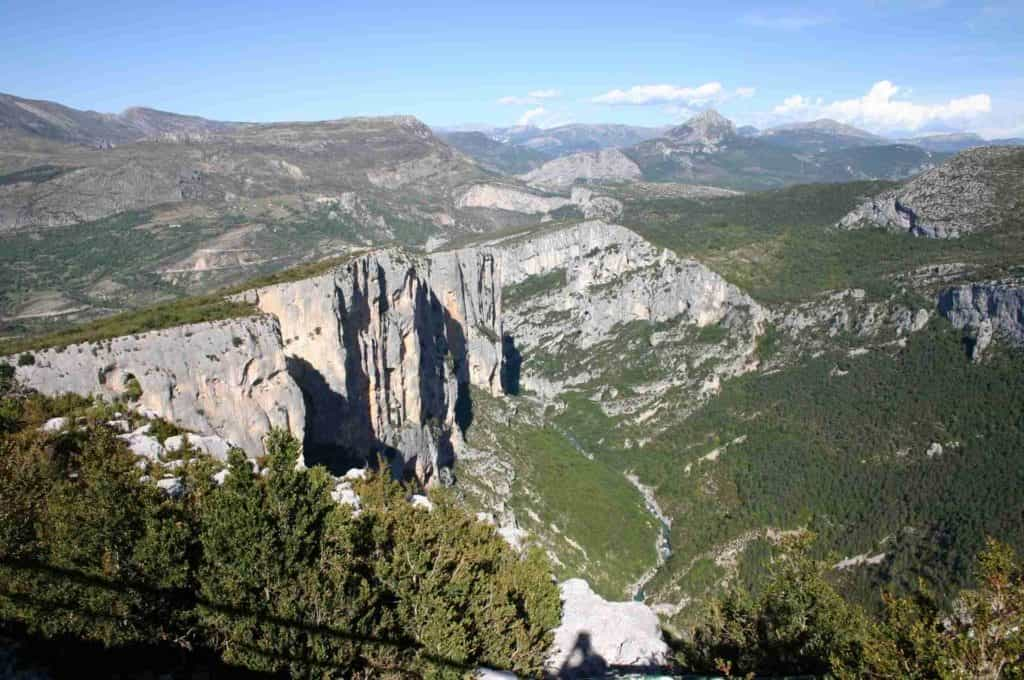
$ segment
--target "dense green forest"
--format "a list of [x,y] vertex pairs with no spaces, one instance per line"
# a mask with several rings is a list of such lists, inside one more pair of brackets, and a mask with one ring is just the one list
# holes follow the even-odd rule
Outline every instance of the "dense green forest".
[[822,291],[858,287],[880,298],[898,291],[900,285],[893,277],[920,266],[947,263],[970,263],[975,278],[997,277],[1019,272],[1024,255],[1019,223],[988,232],[950,240],[913,238],[879,229],[845,231],[833,227],[860,200],[896,185],[875,181],[838,184],[813,184],[710,200],[663,199],[629,201],[621,222],[657,245],[700,260],[764,304],[782,304],[802,301]]
[[977,587],[959,593],[951,609],[944,609],[925,587],[906,597],[885,596],[882,615],[873,618],[839,594],[829,579],[829,564],[810,558],[807,538],[786,542],[780,556],[769,565],[770,575],[761,593],[753,595],[738,586],[705,608],[703,619],[678,646],[677,659],[681,668],[728,677],[802,677],[931,679],[936,678],[1020,678],[1024,672],[1024,572],[1012,548],[990,539],[971,567]]
[[[961,333],[938,319],[905,343],[850,356],[843,338],[835,338],[833,349],[779,371],[749,373],[723,383],[721,392],[691,414],[666,420],[665,430],[653,434],[636,424],[617,425],[585,392],[566,392],[566,409],[550,414],[553,420],[599,460],[622,471],[631,470],[654,489],[664,513],[676,519],[670,531],[673,553],[646,590],[657,601],[673,601],[685,593],[700,599],[718,592],[729,570],[720,565],[722,551],[737,540],[738,576],[752,588],[762,579],[773,549],[763,532],[811,531],[819,535],[813,554],[837,562],[851,556],[884,554],[883,560],[843,572],[842,592],[873,610],[880,606],[880,585],[903,591],[923,578],[943,597],[969,582],[971,561],[988,533],[1024,549],[1024,456],[1024,376],[1021,351],[1002,346],[980,364],[969,361]],[[700,609],[691,605],[676,618],[679,625],[690,625]],[[641,436],[651,437],[642,449],[628,449],[623,441]],[[631,370],[626,361],[609,375]]]
[[[519,556],[494,531],[459,508],[450,494],[434,494],[432,511],[416,510],[407,501],[408,490],[382,475],[357,484],[361,505],[359,512],[331,500],[330,476],[322,469],[296,469],[299,443],[279,430],[268,437],[260,475],[239,452],[233,453],[222,486],[214,480],[215,462],[201,458],[183,459],[181,494],[168,495],[147,480],[124,443],[104,423],[117,407],[70,396],[52,399],[33,394],[4,397],[0,407],[0,615],[4,625],[53,639],[94,640],[113,648],[145,644],[209,650],[231,664],[252,670],[312,677],[460,677],[479,664],[537,676],[560,617],[560,600],[546,560],[538,551]],[[60,433],[42,433],[40,423],[57,414],[72,418],[79,426]],[[9,369],[0,378],[11,388]]]

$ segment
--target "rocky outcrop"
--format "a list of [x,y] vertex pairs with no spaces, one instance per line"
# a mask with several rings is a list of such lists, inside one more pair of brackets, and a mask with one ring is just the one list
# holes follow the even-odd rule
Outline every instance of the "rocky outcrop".
[[190,325],[35,352],[35,364],[17,367],[17,378],[25,385],[49,395],[70,392],[107,398],[138,396],[137,405],[194,432],[220,435],[255,458],[263,452],[262,438],[273,427],[284,427],[301,439],[304,434],[306,412],[301,391],[288,373],[279,324],[270,317],[252,317]]
[[675,199],[702,200],[741,195],[743,192],[704,185],[687,184],[678,182],[635,182],[628,187],[630,195],[643,199],[655,200],[664,199]]
[[837,227],[848,229],[876,226],[930,238],[955,238],[967,234],[991,229],[1000,225],[1009,217],[1018,213],[1024,193],[1024,149],[1013,147],[984,147],[963,152],[945,163],[922,174],[903,186],[868,199],[841,219]]
[[599,151],[578,153],[555,159],[528,173],[521,175],[521,179],[531,185],[554,191],[565,191],[578,181],[589,182],[632,181],[641,179],[641,171],[638,165],[617,149],[607,149]]
[[808,302],[773,309],[772,320],[776,327],[787,339],[777,351],[776,363],[784,363],[802,356],[836,348],[838,337],[850,344],[866,347],[902,339],[923,329],[932,316],[929,310],[906,306],[895,297],[887,300],[872,299],[863,288],[824,292]]
[[965,330],[971,339],[970,348],[971,355],[976,361],[981,358],[994,336],[1002,336],[1019,345],[1024,344],[1024,286],[1021,281],[992,282],[974,283],[947,288],[940,293],[938,299],[938,311],[957,328]]
[[538,214],[549,213],[571,204],[570,199],[554,196],[544,196],[536,194],[511,186],[506,186],[495,184],[477,184],[472,186],[457,199],[456,208],[484,208],[531,214]]
[[489,250],[468,249],[415,257],[394,249],[361,256],[318,277],[259,289],[250,294],[262,310],[279,318],[290,369],[307,399],[307,460],[339,468],[364,463],[378,453],[386,456],[405,474],[414,474],[424,482],[435,480],[452,462],[451,437],[459,438],[458,421],[470,407],[468,385],[473,384],[495,394],[500,393],[501,335],[500,261]]
[[[507,238],[492,245],[504,251],[506,363],[515,382],[547,399],[556,399],[566,389],[589,389],[592,398],[609,417],[624,416],[651,429],[653,415],[666,408],[675,413],[687,411],[718,390],[722,380],[757,367],[756,338],[763,332],[767,311],[739,289],[702,264],[657,247],[622,226],[590,220],[569,228]],[[638,380],[622,391],[622,372],[630,364],[639,368],[627,372]],[[522,358],[522,371],[512,370]]]
[[571,201],[578,206],[586,219],[612,220],[620,217],[623,211],[623,206],[622,202],[611,197],[596,195],[592,189],[581,187],[573,187],[571,194]]
[[658,616],[645,604],[638,602],[608,602],[593,592],[585,580],[571,578],[560,585],[563,608],[562,622],[555,630],[553,650],[547,664],[548,670],[562,677],[602,677],[610,671],[643,673],[665,668],[669,664],[670,652],[662,637]]
[[[699,327],[719,322],[733,306],[758,307],[751,298],[700,263],[680,258],[670,251],[659,249],[633,232],[623,227],[599,221],[588,221],[573,227],[527,239],[506,241],[502,245],[505,255],[504,282],[506,286],[518,284],[530,277],[564,269],[569,290],[562,298],[562,310],[581,310],[577,329],[580,333],[579,347],[588,347],[614,325],[635,320],[658,322],[682,316]],[[579,295],[605,293],[587,297],[587,304],[580,304]]]

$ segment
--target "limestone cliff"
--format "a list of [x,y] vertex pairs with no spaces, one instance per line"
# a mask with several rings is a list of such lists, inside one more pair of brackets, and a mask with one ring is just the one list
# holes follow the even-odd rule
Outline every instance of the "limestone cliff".
[[875,226],[931,238],[954,238],[971,233],[996,228],[1019,213],[1022,192],[1024,188],[1024,151],[1014,147],[984,147],[963,152],[943,164],[920,175],[902,186],[869,199],[845,216],[836,226],[847,229]]
[[23,384],[47,394],[69,392],[113,398],[141,389],[138,406],[198,433],[217,433],[255,457],[263,452],[262,437],[273,427],[284,427],[301,439],[305,428],[305,409],[300,389],[288,373],[278,322],[270,317],[254,317],[190,325],[36,352],[34,365],[17,367],[17,377]]
[[991,281],[954,286],[941,291],[938,297],[938,309],[955,327],[966,330],[972,338],[970,352],[975,361],[980,359],[995,334],[1001,335],[1020,345],[1024,343],[1024,285],[1019,281]]
[[267,315],[180,327],[35,353],[35,365],[18,367],[18,377],[27,385],[49,394],[68,392],[114,397],[142,388],[138,406],[199,433],[220,435],[254,456],[262,454],[262,437],[273,427],[287,427],[304,442],[307,464],[324,463],[336,469],[365,464],[381,454],[401,473],[428,482],[442,479],[452,464],[453,446],[461,437],[459,426],[470,415],[469,384],[499,394],[502,357],[501,262],[489,249],[464,249],[419,258],[396,249],[370,252],[319,276],[249,291],[238,296],[256,304]]
[[579,180],[586,182],[617,181],[630,181],[639,180],[642,174],[639,166],[617,149],[606,149],[598,151],[578,153],[555,159],[528,173],[521,175],[521,179],[531,185],[555,191],[563,191],[568,189]]
[[[508,241],[502,244],[506,260],[504,275],[504,285],[516,285],[529,277],[565,269],[569,290],[561,306],[567,311],[574,308],[583,310],[578,329],[581,333],[580,345],[585,348],[615,324],[638,320],[657,322],[682,317],[698,326],[718,323],[734,306],[757,307],[753,300],[702,264],[680,258],[670,251],[659,249],[633,232],[623,227],[599,221],[588,221],[574,227],[519,241]],[[595,294],[588,305],[579,305],[578,296],[585,294]]]
[[262,310],[280,319],[290,370],[305,394],[308,408],[307,462],[323,462],[335,467],[361,463],[376,453],[388,456],[396,466],[426,482],[433,479],[452,462],[451,437],[459,438],[458,422],[469,410],[469,383],[494,393],[500,392],[501,334],[500,262],[487,250],[466,249],[417,258],[397,250],[378,251],[353,260],[318,277],[259,289],[251,293]]
[[[755,340],[763,331],[768,312],[739,289],[702,264],[657,247],[627,228],[594,219],[571,227],[508,238],[492,245],[504,251],[506,359],[522,356],[521,385],[552,399],[567,388],[588,386],[599,393],[593,396],[607,414],[645,420],[664,404],[666,392],[685,395],[685,404],[672,407],[688,409],[718,390],[722,379],[756,368]],[[648,376],[624,393],[611,386],[618,381],[606,375],[633,361],[657,363],[635,374]],[[722,343],[706,341],[721,336]]]
[[546,196],[535,194],[518,187],[495,184],[475,184],[468,189],[457,199],[456,208],[482,208],[495,209],[530,214],[540,214],[552,212],[561,208],[571,205],[571,201],[566,198],[555,196]]

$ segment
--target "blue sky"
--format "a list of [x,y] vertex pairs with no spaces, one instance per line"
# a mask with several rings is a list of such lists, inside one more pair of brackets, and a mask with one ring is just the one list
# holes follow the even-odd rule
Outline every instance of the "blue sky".
[[874,0],[857,3],[778,4],[719,2],[516,2],[374,3],[318,2],[273,3],[180,1],[173,3],[79,2],[0,2],[0,91],[101,111],[119,111],[135,104],[229,120],[311,120],[356,115],[410,113],[434,125],[474,122],[501,125],[527,121],[546,126],[566,122],[615,122],[656,125],[675,123],[710,105],[739,122],[760,125],[827,116],[886,132],[971,129],[993,136],[1024,133],[1024,0],[960,3],[937,0]]

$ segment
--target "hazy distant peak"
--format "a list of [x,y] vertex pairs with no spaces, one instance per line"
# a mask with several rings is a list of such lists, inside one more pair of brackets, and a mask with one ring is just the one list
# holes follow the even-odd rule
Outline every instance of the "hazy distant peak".
[[955,132],[951,133],[940,133],[924,135],[913,138],[914,140],[927,141],[961,141],[982,142],[985,140],[979,135],[974,133],[960,132]]
[[736,136],[736,128],[732,122],[713,109],[709,109],[691,118],[681,125],[668,131],[666,136],[688,144],[694,144],[713,145],[726,139]]
[[809,130],[828,134],[877,140],[878,136],[859,128],[832,119],[824,118],[811,121],[798,122],[781,125],[769,129],[766,133],[771,134],[778,132]]
[[719,113],[717,110],[709,109],[690,118],[685,124],[691,127],[698,128],[702,127],[711,129],[716,128],[727,128],[733,130],[735,129],[733,122]]

